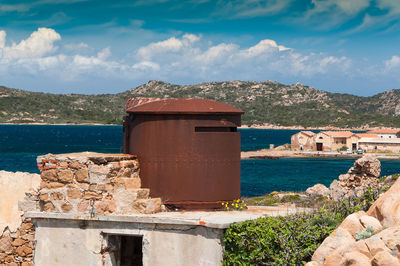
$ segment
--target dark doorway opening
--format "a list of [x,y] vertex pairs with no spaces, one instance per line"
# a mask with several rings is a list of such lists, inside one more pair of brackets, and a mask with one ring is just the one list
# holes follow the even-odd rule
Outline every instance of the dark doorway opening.
[[143,245],[143,236],[123,235],[105,235],[106,243],[107,243],[105,248],[103,254],[109,254],[112,266],[143,266],[143,251],[142,253]]
[[237,128],[235,127],[195,127],[195,132],[237,132]]
[[323,143],[316,143],[317,152],[318,151],[323,151]]

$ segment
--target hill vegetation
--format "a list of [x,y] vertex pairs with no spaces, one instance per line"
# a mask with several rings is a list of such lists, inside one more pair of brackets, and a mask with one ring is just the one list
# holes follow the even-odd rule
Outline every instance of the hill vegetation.
[[138,96],[145,97],[192,97],[216,100],[238,107],[245,111],[243,118],[243,124],[248,125],[261,124],[265,123],[284,126],[331,126],[344,127],[377,126],[400,127],[400,90],[391,90],[369,97],[362,97],[348,94],[330,93],[300,84],[286,85],[276,82],[269,81],[263,82],[244,82],[240,81],[220,82],[206,82],[201,84],[181,86],[158,81],[151,81],[146,84],[122,93],[114,94],[89,95],[77,94],[50,94],[0,87],[0,123],[87,123],[120,124],[125,113],[124,108],[127,98]]

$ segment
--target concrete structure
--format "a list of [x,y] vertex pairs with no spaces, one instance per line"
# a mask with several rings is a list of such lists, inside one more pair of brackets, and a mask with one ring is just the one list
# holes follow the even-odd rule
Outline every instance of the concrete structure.
[[315,138],[314,140],[315,133],[311,131],[301,131],[296,134],[292,135],[291,140],[291,149],[294,150],[301,150],[299,151],[308,150],[314,150],[315,148]]
[[[221,265],[224,251],[222,241],[224,231],[231,223],[254,219],[268,215],[274,216],[292,214],[298,211],[302,212],[308,210],[294,207],[251,207],[243,211],[187,212],[166,212],[159,198],[150,198],[148,189],[141,187],[139,163],[136,156],[127,154],[103,154],[86,152],[82,153],[55,155],[50,154],[38,157],[38,166],[41,171],[40,177],[36,175],[20,177],[22,181],[12,178],[3,184],[4,188],[9,188],[10,192],[0,196],[0,200],[3,204],[0,214],[7,218],[16,216],[7,222],[5,232],[0,238],[0,264],[16,263],[23,265],[51,266],[64,265],[84,266],[155,265]],[[17,201],[20,211],[16,211]],[[7,228],[14,228],[13,233]]]
[[[31,218],[36,227],[35,265],[42,266],[72,265],[77,266],[89,266],[102,265],[111,266],[121,265],[119,258],[123,258],[124,262],[131,262],[139,257],[144,265],[220,265],[223,257],[223,246],[221,242],[224,229],[229,227],[230,223],[254,219],[267,215],[274,216],[292,214],[298,211],[308,211],[304,209],[269,207],[253,207],[246,211],[223,212],[168,212],[153,214],[134,214],[122,216],[116,215],[97,215],[93,217],[86,215],[77,216],[73,214],[57,213],[31,212],[26,213],[26,217]],[[130,252],[126,252],[126,248],[130,248]]]
[[390,129],[379,129],[381,130],[376,130],[368,131],[367,133],[371,134],[375,134],[376,135],[380,138],[387,138],[389,139],[398,138],[397,135],[397,134],[399,131],[400,130]]
[[357,149],[357,145],[358,139],[357,135],[349,131],[323,131],[318,133],[314,136],[315,144],[315,150],[320,151],[336,151],[343,148],[355,150]]
[[400,138],[360,138],[358,142],[359,148],[366,152],[400,152]]

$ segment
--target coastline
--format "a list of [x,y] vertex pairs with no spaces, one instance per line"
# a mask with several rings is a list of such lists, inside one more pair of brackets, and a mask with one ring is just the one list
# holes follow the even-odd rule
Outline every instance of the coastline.
[[[265,123],[261,125],[251,125],[253,126],[243,125],[238,128],[241,129],[262,129],[285,130],[325,130],[342,131],[346,130],[353,131],[365,131],[383,129],[396,129],[400,131],[400,128],[390,127],[371,127],[367,126],[359,127],[348,127],[344,128],[331,126],[313,127],[293,126],[282,126]],[[122,126],[122,124],[114,124],[92,123],[46,123],[40,122],[18,123],[12,123],[0,122],[0,125],[43,125],[66,126]]]
[[[357,159],[363,156],[364,154],[358,155],[360,154],[351,154],[336,152],[303,152],[287,150],[259,150],[257,151],[249,151],[241,152],[241,159],[269,159],[292,158],[332,158],[353,159]],[[375,155],[379,159],[396,160],[400,160],[400,154],[395,154],[373,153],[367,153]]]
[[290,130],[329,130],[338,131],[342,130],[357,131],[365,131],[383,129],[398,129],[400,132],[400,128],[390,127],[371,127],[367,126],[355,127],[345,127],[345,128],[330,126],[314,127],[292,126],[282,126],[265,123],[261,125],[254,125],[250,126],[244,125],[238,128],[243,129],[269,129]]
[[42,123],[39,122],[35,123],[0,123],[0,125],[43,125],[62,126],[121,126],[123,125],[117,124],[110,124],[92,123],[53,123]]

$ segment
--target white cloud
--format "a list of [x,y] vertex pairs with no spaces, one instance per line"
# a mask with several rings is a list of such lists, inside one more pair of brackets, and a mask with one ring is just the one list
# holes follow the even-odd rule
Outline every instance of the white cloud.
[[316,79],[333,79],[338,76],[343,80],[354,77],[366,80],[373,73],[377,73],[376,77],[383,74],[374,71],[380,67],[388,71],[400,66],[400,57],[394,56],[379,66],[368,68],[359,64],[344,56],[322,53],[305,53],[270,39],[261,40],[250,47],[244,47],[234,42],[225,42],[213,43],[208,39],[202,36],[191,34],[178,35],[159,41],[150,43],[132,51],[127,51],[125,56],[119,56],[111,52],[113,47],[106,47],[102,49],[96,49],[84,43],[72,44],[64,44],[60,41],[60,48],[56,50],[55,42],[61,39],[60,35],[52,29],[43,28],[34,32],[27,38],[16,44],[7,45],[6,38],[6,32],[0,30],[0,77],[7,86],[7,80],[26,80],[31,77],[29,85],[33,81],[42,84],[38,87],[68,86],[64,84],[82,83],[81,87],[91,84],[102,86],[108,82],[115,89],[115,84],[130,84],[134,86],[151,79],[159,79],[171,82],[193,83],[200,81],[235,80],[277,80],[282,82],[311,80]]
[[340,26],[353,19],[357,21],[357,16],[362,16],[363,18],[361,23],[345,33],[349,34],[370,29],[384,29],[388,27],[391,27],[394,22],[399,22],[400,8],[400,1],[396,0],[312,0],[312,6],[303,14],[293,21],[297,22],[300,21],[312,25],[317,25],[316,27],[320,29],[329,29]]
[[366,9],[370,4],[371,0],[351,0],[353,1],[345,0],[338,0],[336,1],[335,1],[338,8],[339,9],[343,11],[344,13],[349,14],[357,14],[361,11]]
[[265,52],[270,51],[282,51],[289,50],[291,49],[281,45],[279,45],[273,40],[266,39],[261,41],[257,44],[256,45],[249,48],[245,51],[250,57],[252,56],[256,56]]
[[81,42],[79,43],[71,43],[63,45],[64,48],[68,50],[75,51],[82,49],[89,48],[88,44]]
[[388,10],[389,14],[400,14],[400,1],[394,0],[376,0],[376,1],[378,8],[382,9],[383,10]]
[[37,59],[37,63],[39,66],[40,70],[45,71],[52,68],[58,68],[59,66],[59,64],[65,63],[67,58],[65,55],[58,55],[56,56],[50,56],[42,58]]
[[274,15],[288,7],[292,2],[289,0],[235,0],[231,1],[219,1],[217,5],[217,10],[214,15],[218,16],[222,15],[233,18],[245,18],[265,16]]
[[201,37],[197,35],[191,34],[184,34],[182,38],[185,41],[187,41],[191,43],[194,43],[200,40]]
[[390,59],[385,61],[384,63],[386,67],[387,70],[390,70],[399,66],[400,66],[400,57],[395,55]]
[[315,25],[317,28],[324,29],[335,27],[343,24],[356,16],[361,12],[366,10],[370,5],[372,0],[312,0],[312,6],[303,14],[295,21],[301,20],[300,21]]
[[0,11],[3,12],[24,12],[28,11],[31,7],[30,5],[26,4],[13,4],[15,5],[9,4],[1,4],[0,7]]
[[217,45],[209,48],[205,51],[198,55],[194,58],[197,64],[204,65],[216,64],[217,63],[222,64],[230,59],[231,56],[237,52],[238,46],[233,44],[228,44],[222,43]]
[[182,40],[176,39],[175,36],[164,41],[156,42],[140,48],[137,53],[140,57],[147,59],[149,59],[154,55],[162,53],[173,52],[177,52],[182,48],[184,44],[183,44]]
[[5,46],[6,36],[6,32],[4,30],[0,30],[0,49],[3,49]]
[[111,52],[109,47],[102,49],[101,51],[97,53],[97,57],[101,60],[105,60],[111,56]]
[[373,28],[384,28],[393,26],[393,22],[398,22],[400,13],[400,1],[388,0],[376,0],[376,7],[383,11],[378,15],[365,14],[362,23],[353,30],[349,31],[349,33],[358,32],[366,30]]
[[160,66],[157,64],[150,61],[142,61],[142,62],[134,64],[132,68],[135,70],[139,70],[148,71],[148,70],[153,71],[158,71],[160,70]]
[[[26,39],[17,44],[14,43],[10,46],[3,46],[3,57],[8,59],[23,58],[28,58],[41,57],[49,53],[53,52],[58,48],[54,44],[54,42],[60,40],[61,36],[56,32],[52,29],[46,28],[40,28],[34,32]],[[5,32],[3,36],[3,39],[5,39]]]
[[173,37],[164,41],[153,43],[138,49],[136,58],[140,63],[135,66],[144,66],[157,65],[153,68],[147,67],[147,70],[153,70],[153,76],[157,76],[161,79],[165,78],[184,78],[214,80],[227,79],[260,79],[260,77],[282,76],[309,77],[319,74],[332,72],[345,74],[351,63],[350,59],[343,57],[336,57],[331,55],[317,54],[304,55],[273,40],[268,39],[262,40],[253,46],[246,48],[242,48],[238,45],[233,43],[221,43],[213,45],[204,45],[204,42],[199,42],[199,36],[193,43],[185,43],[186,34],[180,38]]
[[[243,79],[259,79],[263,77],[269,78],[282,76],[297,77],[311,77],[320,73],[340,72],[345,74],[346,68],[350,63],[349,58],[320,54],[312,54],[304,55],[271,39],[265,39],[250,47],[241,47],[234,43],[223,43],[213,44],[207,40],[202,40],[202,36],[191,34],[185,34],[180,37],[171,37],[165,40],[154,42],[139,48],[133,52],[134,56],[127,56],[119,59],[112,55],[110,47],[96,51],[85,43],[61,45],[68,53],[57,52],[53,42],[60,40],[61,36],[52,29],[41,28],[31,34],[28,38],[10,46],[3,46],[3,56],[0,60],[0,72],[5,69],[9,73],[20,74],[24,72],[34,75],[57,76],[61,80],[73,80],[90,77],[133,80],[137,79],[144,80],[156,78],[166,80],[175,79],[200,80]],[[0,46],[4,42],[6,33],[0,30]],[[84,48],[86,54],[80,53],[80,48]]]
[[130,25],[132,25],[134,27],[141,28],[145,23],[145,21],[143,20],[130,20]]
[[329,13],[340,12],[349,15],[355,15],[369,7],[371,0],[350,0],[352,1],[346,0],[312,0],[313,7],[309,9],[307,16],[309,16],[321,13]]

